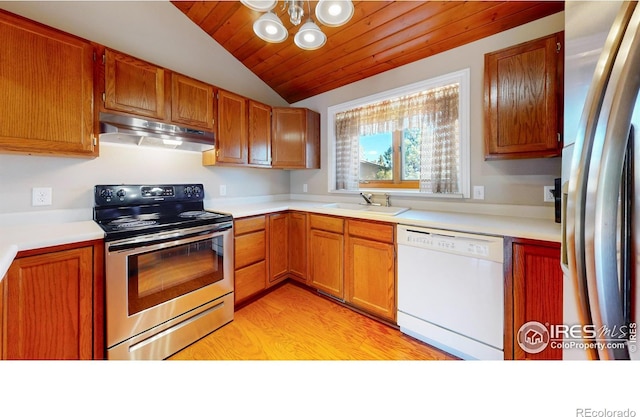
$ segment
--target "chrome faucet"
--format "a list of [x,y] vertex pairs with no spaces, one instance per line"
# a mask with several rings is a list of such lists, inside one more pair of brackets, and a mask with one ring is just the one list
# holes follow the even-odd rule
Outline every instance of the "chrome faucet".
[[373,195],[370,193],[363,193],[361,192],[360,194],[365,201],[367,205],[372,205],[373,203],[372,199]]
[[367,203],[360,203],[363,204],[376,206],[380,206],[380,204],[378,203],[374,203],[372,199],[373,198],[373,194],[369,193],[360,193],[360,194],[365,201]]

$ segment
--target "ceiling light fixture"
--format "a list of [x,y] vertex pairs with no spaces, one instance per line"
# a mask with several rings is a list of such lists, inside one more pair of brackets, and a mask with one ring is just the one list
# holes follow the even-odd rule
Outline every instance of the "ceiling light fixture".
[[[267,42],[278,43],[287,39],[289,33],[280,19],[273,11],[273,7],[278,3],[274,0],[241,0],[241,3],[255,11],[262,12],[267,12],[259,17],[253,24],[253,28],[256,35]],[[326,26],[335,27],[343,25],[349,21],[353,15],[354,11],[353,3],[349,0],[319,0],[315,10],[316,16],[319,22]],[[302,49],[313,50],[320,48],[326,43],[327,38],[320,28],[311,18],[310,1],[307,0],[309,17],[296,34],[293,42]],[[304,0],[285,0],[282,9],[287,11],[291,23],[296,27],[300,24],[305,14],[304,7]]]
[[240,0],[242,4],[246,6],[255,11],[262,12],[266,12],[272,9],[276,5],[277,1],[275,0]]
[[351,1],[335,0],[320,0],[315,9],[315,13],[318,20],[325,26],[334,27],[340,26],[348,22],[354,14],[354,7]]

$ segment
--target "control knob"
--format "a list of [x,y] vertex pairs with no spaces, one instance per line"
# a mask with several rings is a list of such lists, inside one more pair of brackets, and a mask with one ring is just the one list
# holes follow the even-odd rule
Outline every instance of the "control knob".
[[100,197],[106,200],[107,202],[110,201],[113,195],[113,190],[109,189],[102,189],[100,192]]

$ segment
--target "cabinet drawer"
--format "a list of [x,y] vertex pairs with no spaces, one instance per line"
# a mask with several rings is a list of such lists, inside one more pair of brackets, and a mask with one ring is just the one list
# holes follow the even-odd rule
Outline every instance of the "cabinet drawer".
[[356,236],[372,240],[390,243],[394,243],[394,226],[391,224],[378,223],[348,219],[348,234],[351,236]]
[[235,234],[236,236],[251,232],[260,230],[264,230],[266,225],[266,217],[263,215],[259,216],[235,220],[234,225]]
[[310,227],[313,229],[318,229],[343,234],[344,219],[336,217],[317,215],[312,214],[310,217]]
[[266,287],[266,261],[262,261],[235,271],[235,298],[236,304],[241,301],[265,289]]
[[239,269],[265,259],[266,257],[266,231],[259,231],[257,232],[235,237],[235,269]]

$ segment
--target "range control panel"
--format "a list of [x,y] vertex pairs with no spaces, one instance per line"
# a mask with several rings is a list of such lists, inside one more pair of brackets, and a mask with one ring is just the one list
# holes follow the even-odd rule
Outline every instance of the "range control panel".
[[96,185],[94,189],[95,206],[135,205],[166,201],[202,201],[204,198],[204,189],[202,184],[157,185],[132,185],[123,184],[119,185]]

